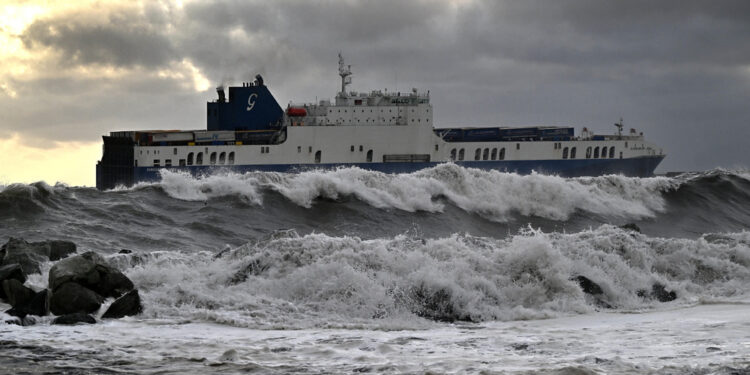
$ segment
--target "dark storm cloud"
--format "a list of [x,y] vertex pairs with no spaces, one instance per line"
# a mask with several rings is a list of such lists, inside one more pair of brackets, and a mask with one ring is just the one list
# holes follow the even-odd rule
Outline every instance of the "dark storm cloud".
[[176,56],[172,43],[164,33],[164,24],[152,24],[156,19],[136,14],[123,12],[111,14],[106,20],[79,20],[76,16],[41,20],[34,22],[25,30],[22,39],[26,47],[31,50],[41,47],[51,48],[62,53],[61,65],[84,65],[96,64],[120,66],[129,66],[138,65],[152,67],[164,65]]
[[[627,125],[646,131],[648,138],[665,147],[669,154],[663,169],[693,169],[717,166],[750,165],[750,153],[745,152],[744,140],[750,138],[750,114],[746,107],[750,94],[750,1],[649,1],[541,0],[460,2],[456,5],[438,1],[324,1],[306,2],[228,0],[186,4],[183,10],[151,2],[139,11],[113,12],[105,22],[91,23],[90,18],[71,16],[34,22],[21,37],[29,48],[43,47],[59,51],[64,58],[59,64],[133,66],[164,69],[174,62],[189,58],[213,84],[238,83],[261,72],[281,103],[333,96],[337,88],[336,53],[343,52],[355,72],[352,90],[430,88],[437,125],[510,125],[545,124],[587,126],[598,131],[613,131],[612,123],[623,116]],[[176,82],[153,78],[124,85],[88,80],[77,90],[75,79],[62,89],[71,97],[62,99],[58,92],[42,94],[45,100],[67,113],[63,116],[29,110],[14,120],[39,124],[41,130],[62,117],[71,137],[97,137],[96,128],[194,128],[203,126],[203,104],[213,94],[188,92]],[[46,90],[41,82],[27,82],[23,92]],[[74,127],[84,112],[86,127]]]

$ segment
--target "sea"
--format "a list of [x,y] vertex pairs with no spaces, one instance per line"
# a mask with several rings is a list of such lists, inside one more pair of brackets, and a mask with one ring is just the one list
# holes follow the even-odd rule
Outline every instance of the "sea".
[[[541,174],[520,175],[445,164],[413,173],[393,175],[353,168],[282,173],[260,172],[240,174],[221,172],[202,178],[164,170],[159,181],[106,191],[44,182],[0,185],[0,244],[14,236],[30,241],[61,239],[76,242],[79,252],[96,251],[126,274],[140,292],[145,310],[140,315],[118,319],[100,319],[110,299],[96,315],[96,325],[53,326],[51,315],[30,326],[3,323],[12,318],[0,312],[0,373],[15,374],[447,374],[750,374],[750,171],[717,169],[668,177],[636,178],[617,176],[566,178]],[[38,289],[46,287],[50,264],[43,264],[43,273],[31,275],[26,284]],[[677,297],[664,303],[650,294],[656,284]],[[599,286],[599,295],[586,294],[580,284],[582,276]]]

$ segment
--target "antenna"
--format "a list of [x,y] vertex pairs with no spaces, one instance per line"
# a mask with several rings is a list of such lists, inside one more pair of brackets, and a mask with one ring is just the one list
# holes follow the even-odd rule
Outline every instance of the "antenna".
[[346,85],[351,84],[352,80],[351,79],[351,65],[344,65],[344,59],[340,51],[338,55],[339,61],[339,74],[341,77],[341,88],[340,97],[346,97]]
[[616,126],[618,129],[618,136],[621,137],[622,135],[622,130],[624,125],[623,124],[623,119],[621,116],[619,123],[615,123],[614,126]]

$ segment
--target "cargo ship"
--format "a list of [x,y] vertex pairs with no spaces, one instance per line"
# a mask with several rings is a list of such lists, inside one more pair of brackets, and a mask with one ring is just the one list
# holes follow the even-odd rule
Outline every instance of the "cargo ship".
[[99,190],[159,180],[161,170],[183,171],[198,176],[224,171],[240,172],[257,171],[295,172],[304,170],[355,167],[389,173],[407,173],[445,163],[454,163],[465,167],[527,174],[534,171],[568,177],[613,174],[642,177],[651,176],[665,155],[661,148],[645,140],[643,134],[632,129],[624,135],[622,120],[615,124],[617,131],[610,135],[597,135],[585,128],[577,136],[573,126],[481,127],[436,128],[433,124],[433,111],[429,91],[390,92],[378,90],[362,93],[346,90],[352,81],[351,69],[339,54],[339,73],[342,88],[333,101],[326,99],[316,103],[290,104],[284,110],[277,102],[260,76],[239,86],[217,88],[217,99],[207,103],[207,127],[199,130],[164,130],[114,131],[104,137],[103,155],[96,167],[96,185]]

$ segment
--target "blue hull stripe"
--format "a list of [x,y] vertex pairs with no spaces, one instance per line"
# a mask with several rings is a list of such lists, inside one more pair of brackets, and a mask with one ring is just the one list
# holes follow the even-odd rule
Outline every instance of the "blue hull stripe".
[[[565,177],[594,176],[613,174],[620,174],[633,177],[650,177],[664,156],[651,156],[638,158],[620,159],[579,159],[547,160],[514,160],[492,161],[458,161],[454,163],[464,167],[486,170],[494,170],[524,174],[535,172]],[[209,174],[215,171],[228,170],[239,173],[254,171],[296,172],[319,169],[333,169],[341,167],[358,167],[362,169],[390,173],[409,173],[441,164],[443,162],[428,162],[416,163],[405,162],[401,163],[348,163],[326,164],[283,164],[249,165],[182,166],[172,167],[134,167],[134,182],[156,181],[160,179],[159,170],[166,169],[173,171],[185,171],[197,176]]]

